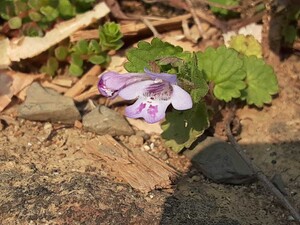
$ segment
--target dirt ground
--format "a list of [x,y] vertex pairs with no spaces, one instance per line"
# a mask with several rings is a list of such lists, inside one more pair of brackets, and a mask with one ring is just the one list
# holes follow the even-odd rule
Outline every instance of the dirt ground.
[[[165,148],[159,136],[152,136],[145,144],[153,144],[154,148],[148,152],[164,160],[179,171],[180,175],[172,189],[164,190],[157,190],[147,194],[143,194],[133,189],[127,184],[120,180],[107,168],[91,155],[85,152],[85,145],[92,140],[97,139],[97,135],[72,127],[60,127],[56,124],[31,122],[20,119],[16,119],[3,126],[0,135],[0,223],[5,225],[16,224],[155,224],[250,225],[260,224],[279,225],[296,224],[288,213],[269,192],[265,190],[261,183],[234,186],[214,183],[202,176],[200,172],[193,168],[189,168],[190,164],[182,155],[177,155]],[[292,56],[278,67],[278,75],[281,91],[270,107],[266,107],[262,110],[248,107],[238,110],[238,116],[242,125],[239,143],[244,147],[246,152],[270,178],[275,174],[280,174],[286,187],[288,197],[300,210],[300,147],[299,143],[300,129],[299,75],[300,71],[299,57]],[[129,148],[131,143],[125,143]]]

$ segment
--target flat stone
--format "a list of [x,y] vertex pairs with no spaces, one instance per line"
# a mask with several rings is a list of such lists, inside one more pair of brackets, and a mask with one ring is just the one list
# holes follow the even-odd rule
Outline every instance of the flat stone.
[[254,180],[255,175],[251,169],[247,164],[230,144],[219,139],[214,137],[208,137],[200,143],[192,150],[188,150],[183,153],[191,160],[193,165],[197,168],[207,177],[218,183],[237,184],[248,183]]
[[83,125],[84,129],[93,132],[97,134],[102,135],[108,134],[113,136],[122,135],[133,135],[134,131],[124,117],[123,117],[118,113],[104,106],[98,106],[98,107],[94,109],[83,117]]
[[19,106],[18,113],[18,117],[34,121],[40,121],[59,122],[67,124],[73,124],[76,120],[80,120],[81,118],[80,114],[74,103],[73,99],[69,97],[64,96],[51,89],[43,88],[39,83],[35,82],[27,89],[27,96],[23,104]]

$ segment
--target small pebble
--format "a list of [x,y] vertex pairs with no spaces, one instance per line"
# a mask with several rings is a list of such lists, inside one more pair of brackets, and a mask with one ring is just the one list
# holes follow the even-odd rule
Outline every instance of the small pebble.
[[137,130],[139,131],[136,131],[136,135],[139,136],[141,136],[144,140],[145,141],[146,141],[150,139],[150,135],[141,130]]
[[43,130],[52,130],[52,124],[47,122],[48,123],[45,123],[43,128],[45,129]]
[[161,152],[160,154],[160,158],[165,161],[166,160],[170,157],[169,156],[166,152]]
[[193,182],[201,181],[200,180],[200,176],[194,175],[195,176],[191,176],[193,177],[191,178]]
[[143,148],[145,151],[149,151],[150,149],[151,148],[147,145],[144,145]]
[[153,141],[150,145],[150,149],[153,150],[154,148],[155,147]]
[[144,142],[144,141],[143,137],[135,135],[133,135],[129,137],[129,143],[136,147],[138,146],[142,146]]

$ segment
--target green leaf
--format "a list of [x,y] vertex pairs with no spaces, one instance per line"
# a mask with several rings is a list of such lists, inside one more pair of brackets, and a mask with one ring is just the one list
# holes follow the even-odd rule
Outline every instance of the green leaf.
[[208,116],[205,104],[202,102],[198,102],[200,103],[195,104],[192,109],[183,111],[174,111],[167,113],[165,122],[163,122],[162,127],[163,131],[162,136],[166,141],[166,145],[172,148],[175,152],[179,152],[185,148],[189,148],[196,139],[209,127],[209,123]]
[[44,6],[40,8],[40,12],[46,17],[47,21],[49,21],[49,22],[53,21],[57,18],[59,14],[58,10],[50,6]]
[[101,26],[99,28],[99,33],[100,45],[103,51],[104,50],[116,50],[120,49],[123,45],[124,44],[122,40],[121,39],[123,36],[120,30],[120,25],[113,22],[108,22]]
[[244,69],[247,75],[245,81],[247,85],[246,89],[242,91],[241,99],[246,100],[248,104],[253,104],[258,107],[262,107],[264,103],[271,103],[272,99],[272,95],[278,93],[279,89],[277,80],[276,76],[272,67],[268,65],[261,59],[259,59],[254,56],[246,57],[245,55],[244,60]]
[[191,80],[195,85],[196,86],[191,92],[191,96],[193,100],[194,103],[199,102],[208,92],[209,88],[202,72],[198,69],[197,60],[197,56],[194,52],[193,54],[193,57],[191,69],[190,74],[191,72]]
[[91,55],[93,56],[89,57],[88,61],[94,64],[102,64],[106,62],[107,61],[107,57],[106,57],[103,55]]
[[14,1],[14,5],[15,13],[16,15],[20,15],[22,13],[27,11],[28,9],[27,4],[25,2],[19,1]]
[[61,0],[59,1],[58,10],[60,14],[63,18],[70,18],[76,15],[76,10],[75,6],[72,5],[69,0]]
[[76,8],[78,12],[83,12],[90,9],[91,8],[93,4],[96,0],[76,0],[74,4],[76,5]]
[[248,35],[246,36],[241,34],[239,35],[233,36],[229,42],[230,47],[243,54],[249,56],[253,55],[259,58],[262,58],[262,48],[259,42],[255,39],[253,35]]
[[46,65],[45,65],[41,68],[41,72],[43,72],[51,76],[54,76],[55,75],[57,70],[59,66],[58,61],[53,57],[49,57],[49,59],[47,61]]
[[64,46],[59,46],[54,50],[55,56],[56,58],[61,61],[65,60],[68,55],[69,51],[68,53],[68,48]]
[[42,19],[42,15],[40,13],[32,11],[33,12],[29,12],[29,17],[32,21],[37,22],[41,20]]
[[78,54],[84,55],[88,53],[88,46],[89,44],[87,40],[81,40],[79,41],[75,44],[75,45],[72,50],[76,52]]
[[80,67],[84,66],[83,65],[83,60],[80,55],[81,54],[73,53],[71,55],[71,62],[76,65]]
[[42,37],[44,33],[43,32],[40,27],[36,26],[25,26],[23,32],[24,36],[35,37]]
[[243,62],[240,58],[238,54],[235,50],[226,48],[224,45],[216,49],[211,48],[207,48],[205,52],[202,53],[200,52],[197,53],[198,61],[198,65],[199,69],[203,71],[205,76],[208,81],[212,81],[214,85],[213,93],[217,99],[223,100],[227,102],[233,98],[237,98],[241,96],[241,92],[246,86],[243,80],[247,74],[242,70]]
[[69,72],[71,75],[79,77],[80,76],[83,74],[83,68],[82,70],[81,66],[79,66],[73,63],[71,63],[69,68]]
[[96,40],[92,40],[89,42],[88,49],[88,54],[96,53],[97,54],[101,52],[101,49],[99,44]]
[[178,46],[175,46],[167,42],[164,42],[157,38],[153,38],[151,42],[151,43],[146,42],[144,41],[140,41],[137,46],[137,48],[132,48],[127,51],[127,58],[129,62],[128,62],[124,65],[125,69],[129,72],[144,72],[144,68],[148,68],[150,67],[149,63],[162,58],[164,57],[168,57],[175,56],[179,58],[184,59],[190,56],[190,53],[185,52],[184,53],[182,48]]
[[[226,6],[237,6],[239,4],[239,0],[208,0],[211,2],[220,4]],[[218,14],[222,16],[226,16],[230,14],[230,11],[226,9],[212,6],[211,9],[212,12]]]
[[28,0],[28,3],[27,3],[30,8],[32,9],[39,10],[42,6],[46,6],[48,4],[48,0]]
[[12,17],[15,16],[14,7],[14,2],[12,1],[5,1],[4,3],[0,3],[0,14],[1,18],[5,19],[3,20],[8,20]]
[[19,29],[22,25],[22,19],[19,17],[13,17],[8,20],[8,24],[10,29]]

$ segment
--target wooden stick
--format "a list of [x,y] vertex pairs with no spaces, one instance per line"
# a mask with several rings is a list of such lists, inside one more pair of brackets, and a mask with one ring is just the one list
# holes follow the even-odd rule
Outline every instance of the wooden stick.
[[300,222],[300,215],[284,195],[275,187],[273,183],[269,181],[269,180],[259,167],[254,164],[243,151],[242,147],[239,145],[232,134],[230,126],[232,121],[233,121],[235,108],[234,109],[230,111],[229,116],[228,116],[225,130],[229,140],[233,146],[234,148],[239,154],[242,158],[255,173],[257,177],[264,185],[268,190],[270,190],[273,195],[278,198],[278,199],[285,208],[290,211],[291,215],[293,216],[296,221]]
[[98,79],[98,75],[99,75],[101,71],[101,67],[99,65],[95,65],[85,74],[83,76],[74,86],[67,91],[66,92],[64,95],[67,96],[74,98],[76,96],[80,94],[90,86],[94,86]]

